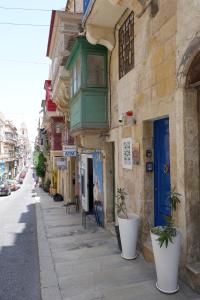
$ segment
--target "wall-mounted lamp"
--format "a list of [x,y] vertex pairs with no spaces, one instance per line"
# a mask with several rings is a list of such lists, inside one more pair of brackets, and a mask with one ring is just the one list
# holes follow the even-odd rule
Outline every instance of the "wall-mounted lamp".
[[121,126],[122,125],[127,126],[131,126],[136,124],[136,117],[133,112],[134,111],[129,110],[131,111],[128,111],[122,114],[119,120],[118,120]]

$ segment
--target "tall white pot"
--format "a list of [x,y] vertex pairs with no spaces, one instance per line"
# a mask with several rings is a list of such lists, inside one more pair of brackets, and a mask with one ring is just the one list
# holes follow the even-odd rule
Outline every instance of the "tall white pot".
[[156,269],[157,277],[157,281],[156,286],[161,292],[169,294],[177,292],[179,289],[178,282],[177,284],[178,276],[178,269],[180,253],[181,235],[179,231],[178,230],[176,235],[173,239],[173,243],[169,242],[167,249],[164,243],[162,247],[160,247],[158,240],[157,242],[158,236],[159,235],[156,235],[151,232],[151,237],[153,250]]
[[126,259],[135,259],[137,255],[136,254],[137,239],[138,235],[139,220],[139,216],[136,215],[136,214],[133,214],[129,215],[128,219],[126,219],[118,217],[119,228],[121,241],[122,248],[122,252],[121,256]]

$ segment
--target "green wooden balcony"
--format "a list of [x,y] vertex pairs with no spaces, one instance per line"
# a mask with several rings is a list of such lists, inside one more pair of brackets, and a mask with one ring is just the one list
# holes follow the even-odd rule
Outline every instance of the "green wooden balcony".
[[70,129],[71,133],[75,133],[81,130],[102,130],[108,128],[107,105],[107,50],[105,47],[98,45],[92,45],[88,43],[84,37],[79,37],[76,42],[72,50],[66,65],[66,68],[70,70],[71,74],[71,87],[70,110]]

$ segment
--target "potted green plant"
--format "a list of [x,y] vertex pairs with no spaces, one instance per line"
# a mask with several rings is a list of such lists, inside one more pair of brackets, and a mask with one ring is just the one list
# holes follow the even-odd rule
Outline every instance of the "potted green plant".
[[175,187],[169,192],[168,199],[171,205],[171,212],[172,212],[170,216],[165,216],[166,225],[153,227],[151,230],[151,237],[153,250],[156,269],[157,277],[157,281],[156,286],[161,292],[169,294],[177,292],[179,288],[177,281],[178,277],[178,268],[179,264],[180,250],[181,238],[180,231],[175,227],[173,219],[173,211],[175,211],[180,203],[181,194],[177,193]]
[[134,259],[137,257],[136,252],[137,241],[139,222],[139,218],[140,217],[135,214],[129,214],[127,210],[126,203],[127,194],[124,189],[125,188],[117,188],[116,200],[117,198],[116,204],[118,220],[120,236],[121,240],[122,253],[121,256],[126,259]]

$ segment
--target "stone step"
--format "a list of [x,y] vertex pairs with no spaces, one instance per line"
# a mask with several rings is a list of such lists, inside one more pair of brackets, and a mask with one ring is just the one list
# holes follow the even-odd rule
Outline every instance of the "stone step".
[[81,220],[77,219],[70,220],[66,218],[60,217],[62,218],[58,217],[55,219],[49,218],[47,219],[49,220],[45,219],[45,227],[46,229],[53,228],[60,226],[81,226]]
[[70,251],[71,250],[65,251],[53,252],[52,255],[55,263],[62,263],[70,261],[74,261],[79,264],[79,260],[85,260],[92,259],[92,260],[98,257],[105,256],[107,256],[115,254],[120,255],[120,251],[117,247],[116,245],[109,244],[105,244],[103,245],[98,247],[94,249],[95,248],[83,248]]
[[160,292],[156,289],[155,284],[155,280],[146,280],[148,281],[143,281],[122,286],[117,286],[109,288],[102,288],[97,286],[93,288],[91,287],[87,290],[86,290],[79,294],[72,296],[64,296],[63,300],[148,300],[169,300],[169,298],[175,300],[187,300],[192,298],[194,300],[199,300],[200,297],[195,297],[195,294],[191,291],[185,291],[184,287],[180,287],[180,291],[178,293],[171,295],[167,295]]
[[71,236],[78,236],[83,234],[92,233],[90,234],[95,233],[101,231],[102,233],[102,229],[100,227],[100,229],[96,226],[92,228],[88,228],[86,231],[82,226],[79,225],[69,226],[65,225],[67,226],[56,227],[52,228],[48,228],[47,233],[47,237],[50,238],[64,237]]
[[196,290],[199,294],[200,292],[200,284],[199,286],[200,280],[200,261],[194,261],[196,262],[187,265],[186,268],[185,276],[187,277],[187,280],[192,288]]
[[[111,241],[108,239],[100,239],[102,240],[96,239],[97,240],[91,239],[93,240],[85,241],[76,241],[73,243],[62,243],[55,245],[51,247],[52,253],[56,252],[65,251],[71,251],[79,249],[87,249],[99,247],[101,246],[110,247],[113,245],[113,241]],[[116,246],[117,248],[117,245]]]
[[61,237],[55,238],[50,238],[49,241],[52,251],[52,252],[62,250],[70,250],[82,248],[90,248],[108,243],[112,243],[114,246],[115,242],[115,239],[110,237],[109,233],[103,232],[98,232],[94,234],[88,233],[78,236]]
[[[99,272],[104,271],[108,269],[119,269],[126,266],[129,267],[132,265],[133,268],[137,267],[137,265],[141,263],[142,259],[137,259],[133,261],[129,261],[122,258],[121,258],[120,254],[114,254],[112,255],[104,256],[81,260],[78,262],[73,260],[73,261],[64,262],[55,264],[55,267],[58,277],[62,277],[71,276],[78,274],[82,274],[85,275],[86,273],[95,272]],[[147,269],[151,267],[148,265],[146,265]],[[93,249],[94,253],[97,249]],[[145,264],[143,261],[142,263]]]
[[147,267],[146,262],[145,264],[141,259],[139,264],[139,262],[134,264],[132,263],[128,266],[123,266],[119,268],[114,269],[111,267],[104,270],[93,272],[89,272],[78,274],[77,272],[67,276],[59,278],[59,284],[63,298],[64,298],[81,295],[93,287],[98,290],[102,292],[108,289],[112,289],[116,287],[122,287],[131,284],[154,279],[155,275],[152,269]]

